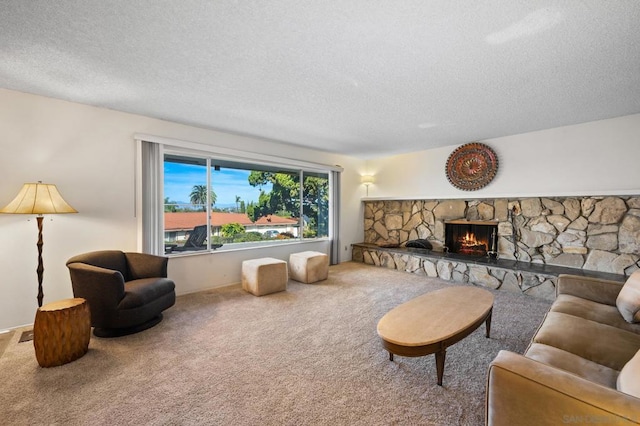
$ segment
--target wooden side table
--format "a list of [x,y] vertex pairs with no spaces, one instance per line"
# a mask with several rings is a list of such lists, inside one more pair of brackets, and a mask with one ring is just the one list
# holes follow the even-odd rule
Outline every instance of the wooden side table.
[[72,298],[46,304],[37,309],[34,325],[34,346],[37,361],[41,367],[52,367],[62,365],[73,361],[83,356],[88,350],[91,328],[91,322],[89,306],[86,300],[82,298]]

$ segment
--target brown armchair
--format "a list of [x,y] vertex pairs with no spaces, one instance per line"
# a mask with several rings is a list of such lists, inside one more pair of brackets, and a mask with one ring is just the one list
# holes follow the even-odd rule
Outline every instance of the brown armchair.
[[128,253],[112,250],[87,253],[72,257],[66,264],[70,272],[74,296],[87,299],[91,313],[91,321],[96,337],[115,337],[139,332],[154,326],[162,320],[162,311],[172,306],[175,302],[175,283],[167,277],[168,258],[140,253]]

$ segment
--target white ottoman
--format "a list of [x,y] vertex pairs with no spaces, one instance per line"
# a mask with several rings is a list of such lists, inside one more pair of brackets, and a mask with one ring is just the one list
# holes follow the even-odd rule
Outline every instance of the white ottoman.
[[304,283],[313,283],[327,279],[328,275],[329,259],[327,255],[323,253],[314,251],[304,251],[306,252],[292,253],[289,258],[289,271],[291,279]]
[[288,279],[287,262],[273,258],[260,258],[242,262],[242,288],[256,296],[260,296],[286,290],[287,283]]

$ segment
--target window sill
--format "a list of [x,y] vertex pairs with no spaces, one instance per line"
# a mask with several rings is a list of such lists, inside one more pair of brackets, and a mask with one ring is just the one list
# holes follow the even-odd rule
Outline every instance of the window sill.
[[224,245],[220,248],[213,250],[206,250],[188,251],[176,253],[170,253],[163,255],[172,258],[203,255],[220,253],[267,249],[278,247],[299,245],[303,245],[326,242],[331,242],[327,236],[323,238],[296,240],[289,240],[277,242],[272,242],[236,243]]

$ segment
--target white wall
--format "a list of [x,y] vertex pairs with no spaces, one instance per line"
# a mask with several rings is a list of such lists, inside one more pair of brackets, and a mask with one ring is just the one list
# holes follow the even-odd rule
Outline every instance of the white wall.
[[482,141],[490,146],[499,157],[499,169],[496,177],[488,186],[477,191],[462,191],[452,186],[446,178],[445,167],[448,157],[457,146],[446,147],[367,161],[366,172],[375,175],[375,183],[369,187],[369,198],[420,199],[473,198],[524,196],[640,194],[640,114],[633,115]]
[[[455,146],[366,161],[262,140],[192,127],[146,117],[0,89],[0,171],[0,205],[4,206],[14,197],[23,183],[40,180],[56,184],[67,201],[78,210],[79,214],[48,216],[44,223],[44,303],[73,296],[65,262],[69,257],[87,251],[105,249],[137,250],[134,183],[135,151],[134,134],[141,133],[302,160],[343,166],[341,226],[341,261],[351,260],[350,243],[363,241],[361,198],[365,196],[365,188],[359,182],[360,174],[373,173],[377,181],[369,189],[370,198],[446,198],[497,197],[517,195],[573,195],[640,194],[640,114],[484,141],[497,152],[501,164],[496,179],[481,191],[469,192],[457,190],[447,182],[444,169],[447,158]],[[0,215],[0,268],[4,277],[0,284],[0,330],[33,323],[36,307],[37,230],[35,219],[19,215]],[[170,261],[169,274],[176,282],[180,294],[239,282],[241,260],[267,255],[285,259],[291,251],[298,251],[300,246],[286,245],[275,249],[224,252],[175,258]],[[304,244],[304,249],[327,250],[326,243]]]
[[[364,168],[364,160],[320,152],[262,140],[192,127],[146,117],[0,89],[0,168],[2,175],[0,186],[0,206],[6,205],[17,193],[23,183],[39,181],[56,184],[64,198],[78,210],[78,214],[47,216],[44,222],[44,303],[72,296],[71,285],[65,262],[71,256],[88,251],[106,249],[137,250],[134,185],[135,151],[134,134],[143,133],[230,148],[345,167],[342,181],[341,242],[341,261],[351,260],[350,243],[363,241],[361,197],[365,191],[359,183],[359,177]],[[0,266],[3,276],[0,286],[0,330],[32,323],[35,315],[37,287],[37,229],[35,219],[20,215],[0,215]],[[327,244],[320,242],[301,246],[285,245],[276,249],[261,249],[188,256],[170,259],[169,274],[176,282],[179,294],[240,282],[240,262],[245,259],[268,255],[285,259],[290,252],[305,249],[327,250]]]

